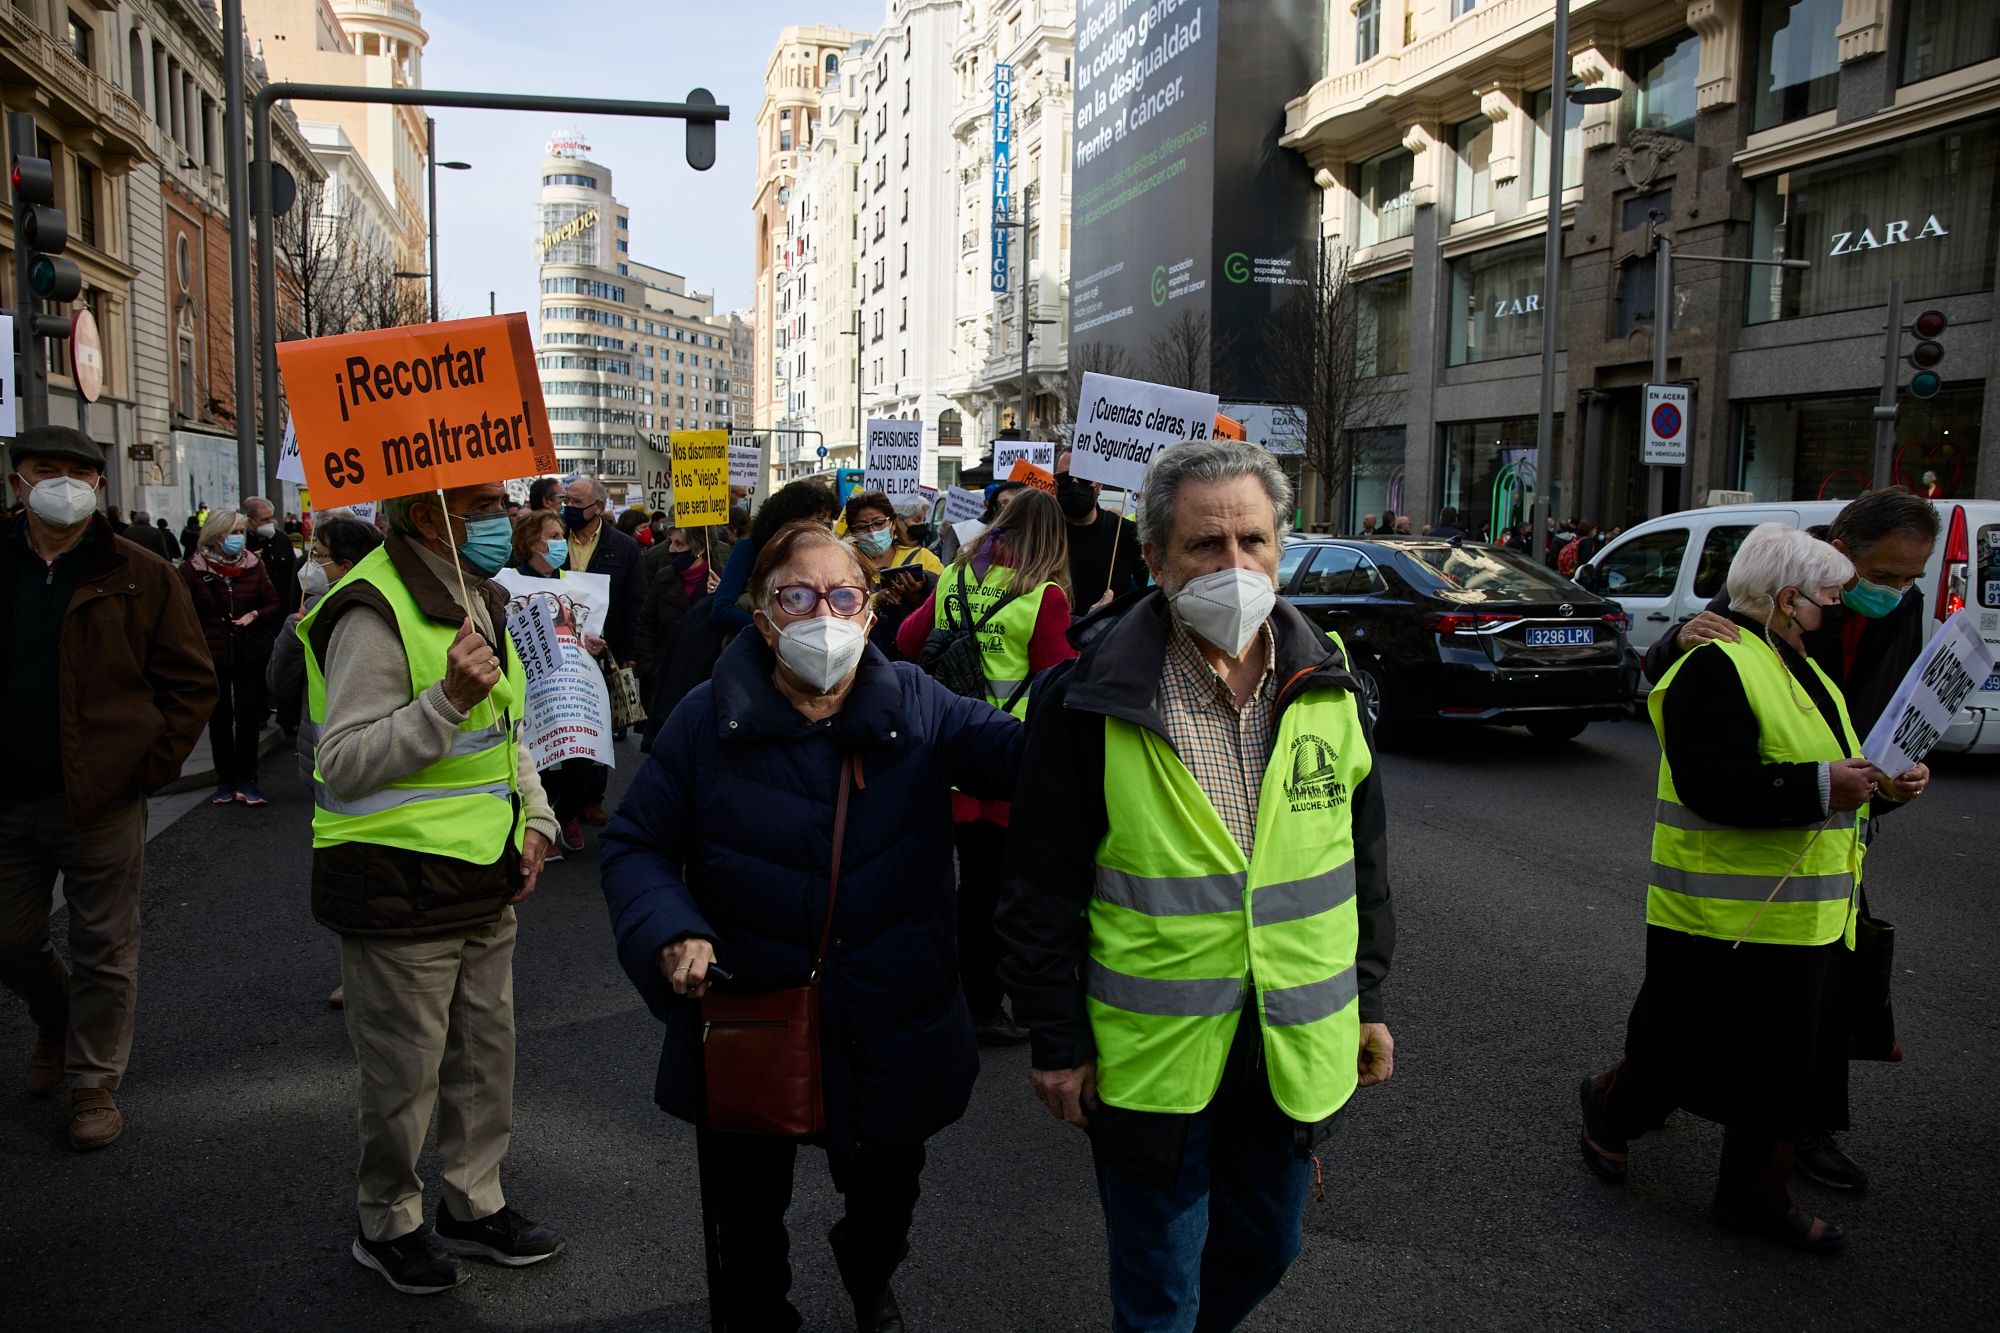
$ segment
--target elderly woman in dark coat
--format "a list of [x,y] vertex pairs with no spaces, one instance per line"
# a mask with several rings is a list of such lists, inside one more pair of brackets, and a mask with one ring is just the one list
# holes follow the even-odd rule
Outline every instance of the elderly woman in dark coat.
[[[667,721],[604,838],[603,881],[622,965],[667,1030],[655,1091],[660,1106],[682,1119],[696,1118],[697,1000],[712,986],[750,995],[806,985],[827,909],[835,809],[846,759],[854,763],[837,898],[819,983],[826,1151],[847,1212],[829,1237],[862,1330],[902,1328],[889,1279],[905,1255],[928,1138],[964,1114],[978,1061],[955,953],[950,789],[996,798],[1012,795],[1024,728],[984,702],[955,695],[908,663],[890,663],[869,642],[868,574],[850,549],[815,522],[786,527],[762,547],[751,576],[756,633],[740,635]],[[796,1329],[783,1215],[790,1200],[795,1140],[705,1131],[720,1266],[716,1291],[731,1328]]]

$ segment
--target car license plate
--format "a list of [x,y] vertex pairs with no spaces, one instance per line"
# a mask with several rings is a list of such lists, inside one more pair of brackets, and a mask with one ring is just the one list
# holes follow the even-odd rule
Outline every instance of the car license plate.
[[2000,692],[2000,670],[1996,670],[1985,681],[1982,687],[1983,692]]
[[1530,628],[1526,631],[1528,647],[1590,645],[1594,643],[1594,626],[1568,626],[1557,628]]

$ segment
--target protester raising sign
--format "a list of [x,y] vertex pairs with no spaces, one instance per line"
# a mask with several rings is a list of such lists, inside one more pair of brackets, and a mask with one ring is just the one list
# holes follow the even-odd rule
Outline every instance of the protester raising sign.
[[520,656],[527,688],[522,738],[538,771],[572,758],[584,758],[610,767],[615,764],[609,696],[603,672],[587,651],[584,639],[602,634],[610,597],[610,576],[572,573],[559,580],[542,580],[507,569],[494,578],[508,591],[508,632]]
[[556,472],[557,467],[526,317],[516,313],[279,343],[277,351],[296,430],[302,472],[319,505],[328,507]]
[[1051,472],[1031,462],[1025,457],[1019,457],[1012,466],[1007,480],[1024,483],[1053,497],[1056,493],[1056,481]]
[[1209,438],[1219,401],[1218,396],[1086,371],[1081,387],[1070,469],[1071,476],[1127,491],[1141,489],[1146,468],[1158,451],[1173,444]]
[[992,472],[993,477],[1010,477],[1016,461],[1024,459],[1052,475],[1055,468],[1056,446],[1053,442],[1022,440],[997,440],[994,445]]
[[1930,640],[1900,684],[1863,746],[1863,755],[1883,774],[1894,779],[1922,760],[1943,735],[1966,697],[1986,680],[1994,665],[1994,651],[1983,640],[1974,617],[1963,609],[1951,617]]
[[881,492],[894,504],[918,500],[923,426],[921,422],[869,419],[866,424],[866,444],[864,490]]
[[984,512],[985,498],[981,491],[952,487],[944,491],[945,500],[942,521],[947,526],[969,520],[978,520]]
[[682,430],[670,432],[670,444],[675,524],[682,529],[726,524],[728,520],[730,467],[728,433],[722,430]]
[[754,490],[757,485],[761,467],[761,455],[759,447],[753,444],[740,444],[731,442],[728,447],[729,467],[729,486]]

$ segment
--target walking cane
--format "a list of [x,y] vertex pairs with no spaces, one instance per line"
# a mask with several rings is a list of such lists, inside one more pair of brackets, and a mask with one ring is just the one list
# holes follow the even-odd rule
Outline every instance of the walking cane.
[[698,1185],[711,1333],[728,1333],[721,1296],[719,1241],[718,1231],[711,1205],[710,1180],[710,1151],[704,1053],[702,1046],[704,1033],[697,1010],[693,1064],[696,1116],[695,1133]]

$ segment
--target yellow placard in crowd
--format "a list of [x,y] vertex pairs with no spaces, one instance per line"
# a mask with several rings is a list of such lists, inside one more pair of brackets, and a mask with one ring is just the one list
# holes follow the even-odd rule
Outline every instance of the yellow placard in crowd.
[[671,468],[675,524],[683,529],[727,524],[729,506],[729,436],[726,430],[682,430],[670,432]]

